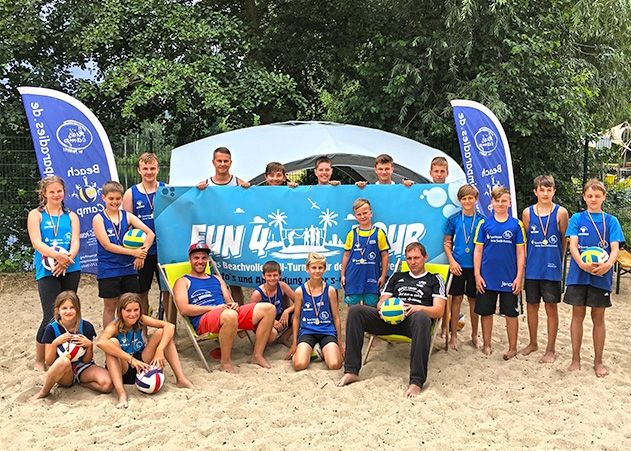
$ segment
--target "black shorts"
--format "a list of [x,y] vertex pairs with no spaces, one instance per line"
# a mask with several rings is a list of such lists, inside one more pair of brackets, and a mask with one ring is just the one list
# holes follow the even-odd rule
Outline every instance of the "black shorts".
[[151,287],[154,276],[159,279],[159,273],[157,263],[158,263],[156,254],[151,255],[147,255],[144,264],[143,268],[138,271],[139,285],[139,293],[144,293],[149,291]]
[[574,306],[603,308],[609,307],[612,305],[610,296],[611,292],[589,285],[570,285],[566,287],[564,299],[563,298],[564,303]]
[[336,343],[337,345],[337,340],[336,336],[332,335],[318,334],[306,334],[299,337],[298,343],[305,343],[309,344],[312,348],[318,343],[320,344],[320,348],[323,349],[327,344],[332,343]]
[[[127,372],[122,375],[122,378],[123,384],[129,384],[127,385],[135,384],[136,377],[137,373],[137,370],[130,365],[129,366]],[[142,361],[142,352],[138,352],[133,354],[133,359],[138,360]]]
[[530,304],[539,304],[542,298],[545,303],[559,303],[561,299],[561,281],[555,281],[531,279],[526,279],[525,284],[526,302]]
[[98,280],[98,296],[102,298],[107,298],[111,299],[119,297],[120,295],[128,292],[135,293],[139,293],[139,283],[137,275],[129,275],[125,276],[113,277]]
[[493,315],[496,310],[498,296],[499,296],[500,310],[499,308],[500,315],[508,317],[518,317],[521,311],[521,307],[518,296],[510,292],[502,292],[486,290],[485,293],[477,293],[477,297],[474,310],[476,314],[483,316]]
[[473,268],[462,268],[462,274],[459,276],[452,274],[448,274],[451,279],[451,286],[448,294],[454,296],[460,296],[465,295],[469,298],[476,298],[477,294],[474,272]]

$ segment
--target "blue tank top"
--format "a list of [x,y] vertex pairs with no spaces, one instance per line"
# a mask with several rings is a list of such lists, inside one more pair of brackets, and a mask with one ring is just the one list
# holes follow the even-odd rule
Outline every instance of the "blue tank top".
[[[189,304],[201,306],[217,306],[225,303],[219,280],[213,276],[203,279],[202,279],[188,275],[183,276],[190,282],[188,293]],[[189,317],[193,327],[197,330],[202,316],[204,314],[191,317]]]
[[[527,256],[525,278],[538,280],[561,281],[562,269],[562,245],[565,238],[561,236],[558,228],[557,217],[559,209],[559,205],[554,205],[550,214],[541,217],[537,216],[533,206],[529,206],[530,218],[529,228],[526,232],[528,237],[527,244]],[[542,227],[548,227],[545,235]]]
[[[155,233],[154,210],[155,192],[147,194],[139,190],[137,185],[133,185],[131,189],[132,196],[133,210],[134,215],[136,216]],[[148,249],[148,254],[153,255],[157,254],[157,240],[154,240],[153,245]],[[166,184],[163,182],[158,182],[158,189]]]
[[316,296],[315,299],[307,292],[306,283],[301,286],[303,295],[302,306],[300,313],[299,337],[308,334],[319,334],[337,336],[336,331],[331,312],[330,303],[328,293],[328,284],[324,283],[322,296]]
[[145,347],[145,343],[142,334],[142,328],[134,329],[133,328],[128,331],[124,333],[119,331],[116,338],[118,339],[121,349],[125,352],[132,355],[143,351]]
[[[57,245],[64,248],[69,251],[71,245],[72,231],[70,213],[64,212],[58,217],[49,215],[45,210],[41,210],[40,232],[42,241],[49,246]],[[34,253],[35,279],[39,280],[44,277],[52,276],[52,272],[44,268],[42,261],[42,255],[37,249]],[[78,271],[81,269],[78,256],[76,256],[74,263],[67,268],[66,273]],[[57,234],[55,237],[54,230],[59,220]]]
[[283,292],[280,283],[277,285],[277,289],[275,297],[271,300],[260,287],[256,287],[256,290],[260,293],[262,301],[273,304],[276,308],[276,319],[280,319],[279,318],[283,311]]
[[[97,279],[101,279],[131,275],[137,275],[137,271],[133,268],[134,257],[107,251],[97,239],[97,256],[98,260],[97,267]],[[126,211],[121,210],[120,228],[115,228],[113,224],[103,210],[99,213],[103,219],[104,227],[110,242],[117,245],[122,246],[123,236],[129,228]],[[116,230],[119,231],[117,236]]]
[[378,244],[378,234],[380,229],[373,227],[370,232],[369,236],[362,236],[359,232],[359,228],[355,227],[351,232],[353,236],[353,244],[351,248],[348,262],[346,267],[344,292],[349,295],[372,294],[379,294],[378,280],[381,274],[381,255]]
[[[54,332],[55,339],[61,335],[66,332],[65,327],[62,332],[63,325],[62,327],[56,320],[52,320],[50,324]],[[80,320],[80,322],[78,330],[78,334],[83,335],[84,333],[84,320]],[[67,352],[63,344],[58,346],[58,350],[62,353]]]

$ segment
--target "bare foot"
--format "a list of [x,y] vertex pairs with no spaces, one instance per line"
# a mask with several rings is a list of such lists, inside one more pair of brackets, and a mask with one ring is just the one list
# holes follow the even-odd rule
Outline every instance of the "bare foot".
[[605,366],[601,363],[599,364],[595,364],[594,366],[594,370],[597,377],[604,377],[608,375],[609,374],[608,371]]
[[45,368],[45,363],[43,362],[36,361],[34,364],[34,370],[37,371],[45,371],[46,367]]
[[510,350],[504,354],[503,355],[503,359],[507,361],[513,358],[517,355],[517,350]]
[[49,395],[42,390],[44,389],[40,390],[34,395],[29,399],[29,402],[35,402],[46,397],[47,395]]
[[479,337],[475,336],[474,338],[473,336],[470,342],[470,343],[473,347],[477,349],[481,349],[483,345],[482,341]]
[[252,356],[251,363],[256,364],[262,367],[267,369],[271,368],[271,366],[263,356]]
[[482,351],[485,355],[491,355],[492,351],[492,350],[491,346],[483,346]]
[[539,363],[552,363],[556,360],[556,356],[554,351],[546,351],[539,361]]
[[176,382],[176,386],[180,388],[186,388],[193,389],[194,387],[192,383],[187,379],[186,378],[182,378]]
[[236,374],[236,370],[232,363],[221,363],[220,365],[220,369],[223,371],[228,372],[226,373]]
[[122,395],[119,397],[119,401],[117,405],[116,404],[116,408],[123,409],[129,408],[128,407],[128,400],[127,395]]
[[580,361],[578,361],[572,360],[571,364],[568,366],[567,370],[570,371],[576,371],[580,370]]
[[452,337],[449,341],[449,348],[453,350],[458,350],[458,341],[456,336],[454,335],[452,335]]
[[535,351],[537,351],[538,347],[536,344],[529,343],[526,347],[525,347],[519,352],[523,355],[526,356],[530,354]]
[[410,399],[415,397],[419,395],[421,392],[421,387],[418,387],[420,386],[411,383],[405,393],[406,398]]
[[342,378],[338,381],[337,385],[338,387],[342,387],[353,383],[358,381],[360,377],[356,374],[350,373],[345,373]]

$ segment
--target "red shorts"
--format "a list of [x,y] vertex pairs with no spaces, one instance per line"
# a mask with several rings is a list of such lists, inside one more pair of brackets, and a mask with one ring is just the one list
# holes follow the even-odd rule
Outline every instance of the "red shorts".
[[[201,318],[197,330],[197,334],[214,333],[218,333],[221,325],[220,320],[221,315],[226,309],[217,308],[205,313]],[[238,316],[238,330],[254,330],[255,328],[252,321],[254,308],[256,304],[252,303],[253,304],[247,304],[240,306],[237,312]]]

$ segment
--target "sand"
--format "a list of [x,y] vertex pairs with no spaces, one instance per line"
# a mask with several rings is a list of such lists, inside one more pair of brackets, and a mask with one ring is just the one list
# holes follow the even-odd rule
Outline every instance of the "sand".
[[[115,395],[98,395],[82,387],[55,388],[47,399],[34,403],[27,402],[42,383],[42,374],[32,370],[34,335],[42,313],[32,275],[1,275],[0,280],[1,305],[5,308],[0,343],[0,412],[0,441],[2,449],[82,449],[93,446],[103,449],[181,449],[185,448],[230,449],[302,449],[310,445],[322,449],[461,449],[465,447],[472,449],[629,449],[631,445],[631,355],[630,351],[631,279],[625,279],[621,294],[613,297],[614,307],[607,311],[607,339],[604,356],[611,375],[599,380],[592,371],[591,321],[585,320],[582,370],[573,374],[565,371],[570,359],[569,307],[561,304],[557,362],[545,365],[538,363],[542,350],[504,363],[501,356],[507,345],[503,319],[496,317],[493,342],[495,352],[489,358],[463,343],[469,332],[469,325],[464,328],[459,352],[440,350],[431,355],[429,381],[420,397],[407,401],[403,395],[408,379],[408,345],[376,344],[357,384],[342,388],[334,386],[343,371],[327,371],[322,363],[314,362],[307,371],[296,373],[284,358],[287,349],[277,344],[267,351],[273,369],[265,370],[248,363],[251,347],[246,339],[238,340],[234,354],[239,374],[231,375],[217,371],[217,361],[211,361],[213,370],[210,374],[202,367],[182,327],[178,327],[177,344],[186,374],[196,386],[196,390],[176,389],[170,368],[166,370],[167,386],[157,395],[144,395],[129,385],[130,403],[128,410],[115,409]],[[92,276],[84,276],[80,288],[85,318],[99,326],[102,308]],[[520,318],[520,348],[527,344],[526,317]],[[540,348],[545,347],[545,313],[540,308]],[[206,353],[217,345],[211,341],[202,345]],[[103,353],[96,351],[96,362],[103,363]],[[150,301],[155,305],[157,297],[153,292]]]

